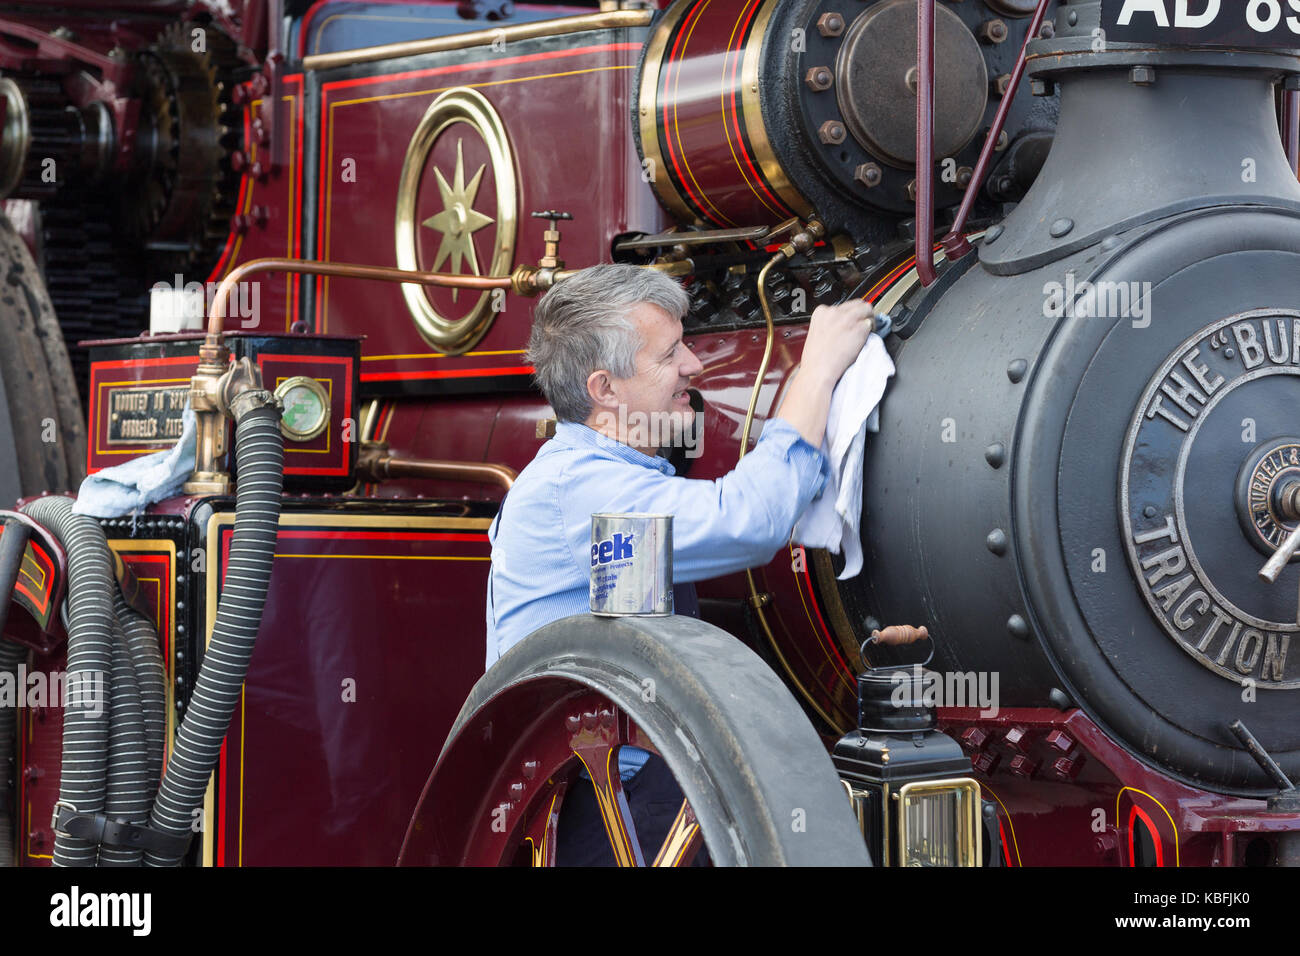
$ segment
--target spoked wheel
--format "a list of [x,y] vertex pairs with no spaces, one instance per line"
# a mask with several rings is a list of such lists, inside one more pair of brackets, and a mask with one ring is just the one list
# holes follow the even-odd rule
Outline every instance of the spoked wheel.
[[[455,723],[410,824],[399,861],[403,865],[550,865],[606,859],[619,865],[687,865],[706,858],[715,865],[869,865],[869,858],[832,764],[818,736],[777,676],[737,638],[691,617],[601,619],[583,615],[547,625],[510,650],[475,686]],[[625,785],[619,778],[619,750],[630,745],[652,753],[644,769]],[[596,805],[584,813],[584,799]]]

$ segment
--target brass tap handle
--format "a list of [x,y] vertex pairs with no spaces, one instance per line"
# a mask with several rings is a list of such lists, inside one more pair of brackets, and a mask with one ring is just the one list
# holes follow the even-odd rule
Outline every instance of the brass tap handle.
[[544,252],[539,261],[539,269],[563,269],[564,261],[559,258],[559,244],[561,236],[557,225],[560,220],[572,220],[573,216],[569,213],[553,210],[547,210],[540,212],[533,212],[531,217],[550,220],[550,228],[544,231],[543,235],[544,243]]

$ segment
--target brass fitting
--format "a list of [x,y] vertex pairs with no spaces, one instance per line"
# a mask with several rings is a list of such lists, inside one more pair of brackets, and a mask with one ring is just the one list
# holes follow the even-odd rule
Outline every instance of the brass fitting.
[[782,246],[780,252],[787,260],[798,254],[805,253],[813,248],[818,240],[824,237],[826,232],[824,224],[817,220],[810,220],[802,230],[791,237],[789,241]]
[[191,380],[190,403],[196,418],[196,446],[194,470],[182,487],[183,493],[190,495],[228,494],[230,487],[230,474],[220,469],[220,460],[226,453],[227,416],[233,420],[245,411],[245,406],[275,401],[263,387],[260,371],[247,356],[232,365],[229,351],[221,341],[221,336],[209,335],[200,349],[200,362]]

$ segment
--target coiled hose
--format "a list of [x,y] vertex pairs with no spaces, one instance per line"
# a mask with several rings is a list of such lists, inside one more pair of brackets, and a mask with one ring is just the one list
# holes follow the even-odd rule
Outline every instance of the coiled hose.
[[[106,810],[108,746],[111,708],[105,698],[112,668],[115,619],[112,595],[117,591],[111,555],[102,529],[97,519],[72,513],[73,499],[65,496],[47,496],[28,503],[21,510],[53,532],[65,548],[68,560],[69,591],[66,600],[69,632],[65,681],[62,762],[59,799],[85,814]],[[53,857],[54,866],[96,866],[99,847],[86,839],[56,833]]]
[[[283,485],[283,447],[277,402],[268,391],[252,390],[237,401],[235,453],[239,477],[236,492],[236,519],[223,590],[211,639],[186,716],[179,729],[167,770],[154,796],[162,765],[166,715],[164,673],[157,636],[149,621],[126,605],[114,578],[111,552],[98,520],[72,513],[73,498],[44,496],[21,509],[54,533],[67,551],[69,568],[68,655],[64,709],[63,766],[59,799],[84,814],[102,812],[114,820],[144,825],[179,836],[189,836],[246,675],[270,580]],[[83,839],[56,833],[53,861],[58,866],[180,865],[183,855],[97,845]]]
[[125,635],[138,688],[144,726],[148,779],[155,785],[161,778],[166,727],[166,710],[165,671],[158,637],[152,623],[128,604],[118,590],[114,594],[116,615]]
[[[281,503],[283,480],[283,444],[276,401],[267,391],[246,392],[247,401],[236,414],[235,454],[237,467],[236,518],[224,582],[213,631],[185,718],[181,725],[149,820],[153,829],[178,835],[190,834],[241,691],[261,619],[271,575]],[[145,866],[179,866],[182,856],[145,852]]]

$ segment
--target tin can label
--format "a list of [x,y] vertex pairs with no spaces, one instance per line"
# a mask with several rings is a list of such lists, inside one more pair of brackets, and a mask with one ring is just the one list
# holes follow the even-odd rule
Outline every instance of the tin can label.
[[590,591],[590,609],[593,614],[610,616],[627,615],[667,616],[673,613],[672,590],[672,515],[613,514],[592,515]]

